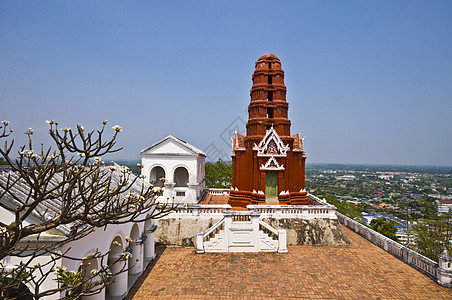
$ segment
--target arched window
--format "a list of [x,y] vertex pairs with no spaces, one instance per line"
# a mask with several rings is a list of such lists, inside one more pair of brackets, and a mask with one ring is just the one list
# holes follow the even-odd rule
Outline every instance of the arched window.
[[160,178],[165,178],[165,172],[163,168],[159,166],[157,166],[151,169],[150,178],[150,182],[155,184],[155,186],[160,187],[164,186],[163,185],[163,181],[160,181]]
[[189,176],[187,169],[183,167],[179,167],[175,170],[174,175],[175,187],[186,187],[188,186]]

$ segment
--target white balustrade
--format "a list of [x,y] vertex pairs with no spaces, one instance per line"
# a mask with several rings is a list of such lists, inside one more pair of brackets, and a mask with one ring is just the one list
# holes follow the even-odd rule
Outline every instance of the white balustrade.
[[224,212],[230,211],[231,207],[228,203],[223,205],[182,205],[176,206],[174,211],[162,218],[164,219],[179,218],[204,218],[209,219],[222,218]]
[[286,205],[247,205],[247,209],[250,211],[256,211],[261,213],[261,218],[275,218],[279,219],[284,218],[314,219],[337,219],[336,213],[336,209],[333,205],[328,206],[320,205],[312,206],[314,205],[292,205],[294,206]]
[[441,285],[449,287],[452,287],[452,275],[450,278],[444,275],[449,272],[443,268],[440,268],[438,263],[404,246],[358,222],[340,213],[336,212],[339,221],[347,227],[353,230],[362,236],[391,254],[425,274],[436,280]]
[[210,188],[207,190],[211,193],[209,194],[216,195],[223,195],[228,196],[230,192],[230,190],[228,189],[213,188]]

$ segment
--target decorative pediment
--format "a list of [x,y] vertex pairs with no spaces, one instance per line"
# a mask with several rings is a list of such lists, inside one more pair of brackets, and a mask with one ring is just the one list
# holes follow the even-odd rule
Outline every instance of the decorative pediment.
[[258,152],[257,156],[283,157],[287,156],[287,151],[291,149],[288,144],[284,146],[284,143],[279,136],[276,131],[272,126],[267,132],[263,139],[260,141],[259,145],[255,145],[252,150],[257,150]]
[[276,159],[272,155],[267,161],[265,165],[263,164],[261,164],[261,170],[285,170],[284,165],[280,165]]
[[194,156],[192,155],[203,156],[207,156],[204,152],[200,150],[186,142],[175,137],[171,135],[141,151],[140,155],[180,155],[187,155]]

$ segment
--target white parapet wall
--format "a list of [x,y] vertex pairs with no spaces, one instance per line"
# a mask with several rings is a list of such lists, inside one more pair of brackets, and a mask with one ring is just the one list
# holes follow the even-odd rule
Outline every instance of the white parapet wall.
[[282,206],[274,205],[247,205],[247,209],[250,211],[256,211],[260,213],[262,218],[277,218],[275,219],[294,218],[307,220],[314,219],[337,219],[336,212],[336,207],[329,205],[330,206],[322,205],[292,205],[294,206],[286,205]]
[[174,211],[162,218],[163,219],[185,218],[192,219],[220,219],[223,217],[223,213],[231,210],[231,206],[228,204],[221,205],[179,205],[175,207]]
[[[327,204],[328,205],[248,205],[247,207],[248,211],[255,211],[260,213],[260,218],[292,218],[309,220],[312,219],[337,219],[335,206]],[[223,217],[223,213],[231,210],[231,207],[228,203],[223,205],[188,205],[184,206],[182,205],[176,206],[174,211],[162,218],[164,219],[181,218],[206,219],[218,219]]]
[[444,252],[439,255],[439,263],[432,260],[402,245],[383,235],[360,223],[338,212],[336,212],[339,222],[386,251],[435,280],[440,285],[451,288],[452,286],[452,264],[450,263],[452,259],[447,251]]
[[[248,212],[255,212],[259,213],[259,219],[269,224],[277,230],[285,230],[287,234],[287,245],[341,245],[348,244],[348,240],[343,233],[335,215],[336,207],[312,195],[308,195],[311,205],[247,205]],[[156,233],[156,241],[163,244],[190,247],[195,246],[196,242],[196,232],[205,232],[225,216],[223,215],[231,211],[231,206],[227,204],[222,205],[180,205],[176,206],[175,210],[163,218],[156,221],[160,229]],[[228,195],[229,189],[209,189],[209,192],[218,195]],[[322,230],[317,233],[317,229]]]
[[208,229],[219,220],[223,218],[223,214],[231,209],[231,205],[178,205],[173,212],[160,219],[156,220],[156,223],[159,228],[155,233],[155,241],[162,244],[189,247],[195,247],[195,239],[197,232],[205,231]]

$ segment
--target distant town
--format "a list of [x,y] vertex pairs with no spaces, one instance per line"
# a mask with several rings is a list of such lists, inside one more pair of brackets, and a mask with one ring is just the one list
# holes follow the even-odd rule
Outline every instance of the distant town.
[[307,186],[310,193],[317,195],[334,195],[339,203],[351,203],[368,213],[381,213],[399,223],[400,219],[412,221],[422,218],[428,219],[434,216],[438,212],[445,212],[452,199],[452,168],[442,167],[400,167],[329,165],[309,165],[306,170]]
[[434,258],[447,241],[451,241],[450,216],[452,204],[452,167],[398,166],[335,165],[323,164],[309,165],[306,170],[307,189],[311,193],[326,200],[337,207],[339,211],[370,227],[372,219],[381,219],[392,223],[397,241],[416,249],[425,255]]

